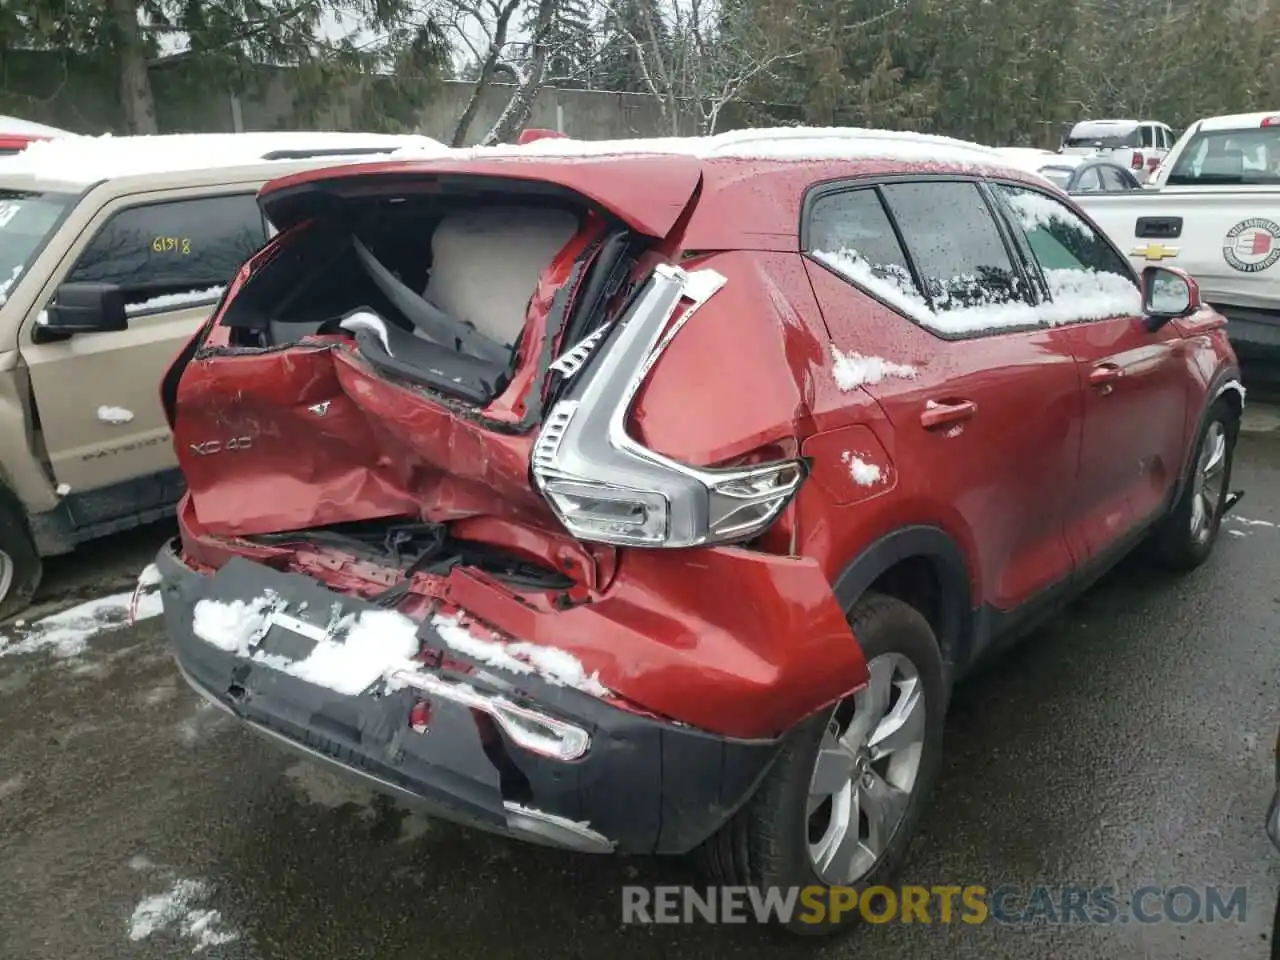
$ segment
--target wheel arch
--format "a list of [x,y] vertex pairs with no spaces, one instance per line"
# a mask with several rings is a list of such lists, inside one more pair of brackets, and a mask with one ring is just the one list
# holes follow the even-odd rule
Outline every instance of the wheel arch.
[[833,591],[846,613],[870,590],[896,597],[916,607],[928,619],[938,641],[949,676],[968,661],[972,641],[973,609],[969,572],[963,551],[953,538],[938,526],[912,525],[888,533],[869,545],[844,567],[836,579]]
[[1183,463],[1170,502],[1170,510],[1179,502],[1193,469],[1197,446],[1213,407],[1219,399],[1224,400],[1235,414],[1235,424],[1237,431],[1243,415],[1245,389],[1242,384],[1238,366],[1230,365],[1222,368],[1216,373],[1204,395],[1206,400],[1195,421],[1195,426],[1189,437]]

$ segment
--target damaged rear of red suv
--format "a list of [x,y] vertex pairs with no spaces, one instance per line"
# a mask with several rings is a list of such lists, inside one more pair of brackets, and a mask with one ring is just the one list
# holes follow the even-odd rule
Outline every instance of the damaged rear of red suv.
[[[1033,316],[1027,352],[1047,361],[1040,374],[1009,347],[931,354],[940,340],[895,311],[919,267],[837,280],[800,228],[829,182],[954,181],[995,203],[974,167],[986,152],[933,138],[820,133],[796,163],[803,130],[729,138],[736,150],[594,147],[547,139],[521,147],[312,171],[268,184],[260,203],[280,234],[242,268],[215,314],[176,360],[161,387],[189,491],[179,507],[180,538],[159,554],[166,623],[182,673],[200,693],[260,733],[462,824],[582,851],[676,854],[698,849],[717,879],[763,887],[878,883],[901,858],[937,767],[949,682],[978,648],[974,632],[999,612],[985,607],[1023,535],[1064,536],[1039,504],[1010,515],[1006,481],[966,448],[968,404],[945,391],[1006,382],[964,364],[1006,365],[1044,397],[1063,434],[994,421],[1017,481],[1034,488],[1078,454],[1081,392],[1068,350],[1051,353]],[[916,363],[938,363],[932,379],[904,364],[836,349],[835,327]],[[1051,296],[1027,294],[1023,266],[1007,287],[1031,309]],[[1170,432],[1181,450],[1185,405],[1169,406]],[[848,235],[870,236],[871,213],[841,222]],[[1137,279],[1126,273],[1121,293],[1137,298]],[[914,475],[898,473],[904,457],[918,458]],[[897,414],[910,401],[915,434]]]
[[[243,268],[214,317],[176,361],[162,386],[189,491],[179,508],[181,541],[160,554],[166,617],[182,670],[199,691],[263,733],[366,776],[388,791],[428,802],[439,815],[498,832],[590,851],[685,852],[715,833],[753,791],[791,728],[866,683],[866,665],[824,573],[814,560],[791,555],[787,508],[807,475],[796,445],[806,363],[824,362],[816,319],[751,309],[761,302],[786,307],[783,283],[760,258],[734,252],[689,256],[683,244],[703,176],[697,158],[674,156],[544,162],[501,158],[390,162],[284,179],[263,189],[262,206],[281,233]],[[690,407],[728,398],[708,356],[703,383],[686,390],[687,350],[660,383],[654,363],[696,311],[704,339],[724,341],[727,367],[750,378],[751,408],[694,426]]]

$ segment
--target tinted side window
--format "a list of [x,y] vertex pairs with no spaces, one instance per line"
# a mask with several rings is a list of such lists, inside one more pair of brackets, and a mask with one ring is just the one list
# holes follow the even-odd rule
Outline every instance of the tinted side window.
[[134,304],[157,296],[207,290],[226,285],[240,265],[266,241],[265,228],[253,194],[244,194],[148,204],[122,210],[108,220],[83,252],[66,280],[70,282],[110,282],[125,287],[126,301]]
[[1086,193],[1091,192],[1098,192],[1103,188],[1099,179],[1098,168],[1092,167],[1081,172],[1071,189],[1072,192]]
[[977,185],[969,182],[924,182],[887,185],[882,190],[936,312],[1024,299],[1020,281],[990,211]]
[[[1037,260],[1046,276],[1051,294],[1063,288],[1063,278],[1054,276],[1059,271],[1094,273],[1123,279],[1125,284],[1137,289],[1128,266],[1114,249],[1091,227],[1068,207],[1057,199],[1033,190],[999,184],[996,189],[1008,203],[1016,223],[1020,225]],[[1116,286],[1114,281],[1104,281],[1112,289]]]
[[1131,185],[1125,174],[1117,168],[1108,166],[1099,168],[1103,183],[1103,189],[1110,192],[1131,190]]
[[1151,125],[1144,125],[1140,128],[1141,134],[1141,146],[1146,147],[1151,147],[1155,146],[1154,129]]
[[[807,249],[816,259],[895,306],[923,307],[924,303],[912,277],[906,258],[875,188],[863,188],[822,196],[813,204],[807,226]],[[909,302],[904,304],[901,297],[907,297]]]

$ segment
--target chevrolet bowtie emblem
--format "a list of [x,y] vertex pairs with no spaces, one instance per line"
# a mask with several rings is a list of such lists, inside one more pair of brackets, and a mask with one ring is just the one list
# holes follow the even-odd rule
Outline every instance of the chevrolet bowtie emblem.
[[1158,261],[1168,258],[1177,257],[1180,248],[1156,243],[1149,243],[1141,247],[1135,247],[1131,252],[1130,256],[1141,257],[1148,261]]

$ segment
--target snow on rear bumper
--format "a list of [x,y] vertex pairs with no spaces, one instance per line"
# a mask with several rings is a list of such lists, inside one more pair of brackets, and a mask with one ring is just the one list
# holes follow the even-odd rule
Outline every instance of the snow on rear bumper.
[[[334,593],[307,577],[281,573],[240,558],[208,577],[188,568],[168,545],[157,556],[167,631],[181,672],[197,692],[270,740],[335,766],[372,787],[426,807],[432,814],[487,831],[586,852],[683,853],[713,834],[750,795],[776,755],[782,740],[736,740],[630,713],[578,690],[524,674],[514,683],[482,669],[463,675],[446,667],[413,670],[425,683],[398,685],[381,695],[340,693],[284,672],[279,664],[243,657],[199,638],[192,627],[199,600],[242,601],[269,588],[290,602],[290,607],[353,614],[379,609],[364,601]],[[579,758],[565,761],[525,750],[483,707],[494,702],[513,704],[530,715],[583,732],[589,741]],[[423,623],[417,633],[426,646],[444,652],[447,646],[430,623]],[[438,695],[444,689],[469,691],[474,701]],[[422,706],[426,704],[430,715],[423,726]]]

